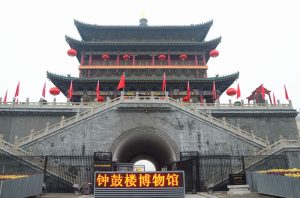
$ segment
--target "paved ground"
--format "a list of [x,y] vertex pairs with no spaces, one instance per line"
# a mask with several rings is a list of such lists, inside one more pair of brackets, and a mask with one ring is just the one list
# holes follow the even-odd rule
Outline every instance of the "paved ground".
[[[204,193],[192,194],[188,194],[184,197],[189,198],[275,198],[272,196],[268,196],[262,195],[255,193],[250,193],[246,195],[227,195],[227,192],[216,192],[212,194]],[[93,198],[93,195],[79,195],[64,193],[48,193],[48,194],[40,196],[42,198]]]

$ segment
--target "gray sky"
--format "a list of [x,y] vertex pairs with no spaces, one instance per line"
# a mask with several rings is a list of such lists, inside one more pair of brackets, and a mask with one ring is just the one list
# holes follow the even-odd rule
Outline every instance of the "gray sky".
[[[70,74],[77,77],[79,64],[76,58],[69,57],[66,53],[69,48],[64,39],[65,34],[80,40],[73,22],[74,19],[87,23],[103,25],[137,25],[139,20],[143,16],[147,17],[149,25],[186,25],[206,22],[212,19],[214,23],[208,35],[206,41],[222,35],[222,41],[218,47],[220,53],[219,57],[210,59],[208,74],[210,76],[230,74],[239,71],[241,77],[231,86],[235,88],[239,82],[243,100],[258,86],[263,83],[265,87],[274,92],[277,99],[280,99],[282,103],[287,103],[284,96],[284,83],[295,108],[300,109],[299,75],[300,59],[299,51],[300,37],[300,4],[298,0],[253,0],[249,1],[237,0],[209,0],[204,1],[198,0],[172,1],[164,0],[111,0],[107,1],[91,0],[81,1],[77,0],[51,1],[31,0],[23,1],[9,0],[0,2],[0,22],[1,26],[0,37],[0,97],[4,97],[6,91],[8,88],[8,100],[12,101],[18,81],[21,80],[19,100],[24,101],[27,96],[32,101],[37,101],[41,96],[43,84],[47,81],[47,89],[46,100],[54,100],[47,90],[53,86],[46,78],[46,70],[63,75]],[[229,98],[225,93],[221,96],[221,102],[227,102]],[[62,94],[56,99],[60,101],[66,101]]]

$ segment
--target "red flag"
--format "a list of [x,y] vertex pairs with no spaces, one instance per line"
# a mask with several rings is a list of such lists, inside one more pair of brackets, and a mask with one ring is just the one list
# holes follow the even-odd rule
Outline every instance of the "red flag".
[[15,93],[15,97],[18,97],[19,96],[20,82],[20,80],[17,85],[17,87]]
[[124,72],[121,77],[121,78],[117,87],[117,91],[118,90],[122,88],[124,89],[125,87],[125,72]]
[[96,90],[96,94],[97,102],[100,95],[100,86],[99,81],[98,79]]
[[261,91],[262,99],[265,100],[265,87],[264,89],[263,85],[261,85]]
[[5,95],[4,98],[3,103],[6,104],[7,100],[7,96],[8,90],[7,90]]
[[70,86],[68,92],[68,99],[71,100],[73,95],[73,84],[71,80]]
[[46,90],[46,83],[45,81],[42,92],[42,97],[45,98]]
[[240,87],[238,83],[237,88],[237,99],[241,96]]
[[213,81],[212,94],[213,99],[215,100],[217,97],[216,92],[215,81]]
[[285,85],[284,84],[285,93],[285,97],[288,101],[289,99],[289,98],[287,90]]
[[166,75],[164,71],[163,77],[162,86],[162,90],[163,92],[166,91]]
[[190,87],[189,82],[188,80],[187,87],[187,96],[190,100]]
[[276,99],[273,91],[273,103],[275,107],[276,105]]

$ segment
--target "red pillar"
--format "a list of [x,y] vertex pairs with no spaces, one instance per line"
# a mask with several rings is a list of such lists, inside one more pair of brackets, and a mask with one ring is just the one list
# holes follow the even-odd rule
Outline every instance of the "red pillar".
[[117,64],[118,66],[120,62],[119,55],[117,55]]
[[132,64],[135,65],[135,55],[132,55],[133,59],[132,60]]
[[92,54],[91,56],[90,54],[89,59],[88,65],[91,65],[92,63]]
[[81,59],[80,64],[83,65],[84,65],[84,52],[82,52],[81,57]]
[[152,57],[152,65],[155,65],[155,58],[153,54]]
[[168,65],[171,65],[171,61],[170,54],[168,54]]
[[196,54],[195,57],[195,65],[198,65],[198,58]]
[[205,65],[206,65],[206,61],[205,54],[203,54],[202,57],[202,64]]

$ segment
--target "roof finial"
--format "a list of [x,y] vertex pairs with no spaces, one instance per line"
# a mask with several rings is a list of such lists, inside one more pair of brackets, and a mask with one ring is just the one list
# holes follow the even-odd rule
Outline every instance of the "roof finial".
[[149,26],[147,24],[148,20],[146,18],[142,18],[139,20],[140,24],[139,26]]

